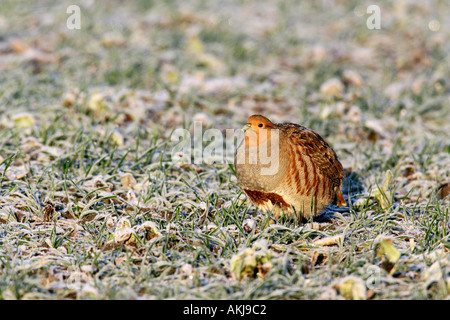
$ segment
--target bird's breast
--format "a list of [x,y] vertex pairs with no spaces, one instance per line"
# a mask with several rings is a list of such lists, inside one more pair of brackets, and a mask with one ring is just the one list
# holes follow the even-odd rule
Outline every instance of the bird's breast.
[[256,190],[269,190],[273,189],[283,176],[285,169],[280,154],[279,145],[278,143],[274,144],[262,143],[257,146],[247,146],[242,142],[237,149],[235,156],[235,167],[238,183],[241,187]]

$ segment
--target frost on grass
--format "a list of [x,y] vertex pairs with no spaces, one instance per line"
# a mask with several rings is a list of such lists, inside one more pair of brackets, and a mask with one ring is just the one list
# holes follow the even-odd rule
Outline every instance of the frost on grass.
[[[449,154],[448,29],[448,7],[443,3],[434,4],[435,16],[430,17],[428,4],[382,11],[383,32],[369,31],[358,10],[344,4],[315,5],[272,1],[236,3],[177,2],[144,9],[133,3],[123,4],[119,10],[110,4],[86,3],[82,29],[93,32],[72,33],[59,24],[67,18],[63,5],[55,1],[45,5],[46,17],[11,0],[0,18],[3,35],[0,40],[0,241],[0,299],[206,298],[211,299],[378,299],[449,298]],[[193,134],[193,121],[201,122],[204,128],[237,129],[254,113],[264,114],[278,121],[292,121],[311,127],[325,137],[337,152],[347,173],[343,189],[349,207],[347,211],[331,206],[319,218],[300,224],[258,212],[238,189],[232,167],[224,163],[194,164],[181,152],[179,161],[171,158],[173,130],[183,127]],[[431,20],[440,22],[440,30],[426,28]],[[415,27],[405,23],[414,20]]]

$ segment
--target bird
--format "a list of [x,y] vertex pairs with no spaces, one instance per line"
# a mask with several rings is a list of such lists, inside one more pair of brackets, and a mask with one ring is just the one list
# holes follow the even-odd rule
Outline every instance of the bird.
[[298,220],[307,219],[318,215],[329,205],[333,203],[339,206],[347,206],[341,190],[345,173],[336,153],[328,143],[316,132],[302,125],[288,122],[284,123],[274,123],[262,115],[253,115],[248,118],[247,124],[243,128],[244,138],[236,150],[234,160],[235,171],[238,185],[243,192],[257,208],[265,212],[271,212],[276,219],[282,216]]

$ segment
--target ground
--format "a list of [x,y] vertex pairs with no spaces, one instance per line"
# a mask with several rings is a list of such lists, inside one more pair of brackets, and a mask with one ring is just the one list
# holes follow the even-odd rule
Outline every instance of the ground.
[[[450,98],[450,11],[447,1],[377,1],[199,1],[79,1],[76,8],[71,1],[26,1],[3,0],[0,10],[0,299],[395,299],[446,299],[450,292],[449,185],[450,159],[449,128]],[[262,114],[277,122],[292,121],[316,130],[333,146],[347,172],[344,187],[348,208],[329,207],[320,217],[301,223],[284,219],[273,220],[255,209],[238,188],[229,152],[213,162],[190,160],[174,149],[174,134],[183,128],[194,137],[194,123],[201,123],[201,132],[238,131],[252,113]],[[195,142],[200,151],[210,143],[207,135]]]

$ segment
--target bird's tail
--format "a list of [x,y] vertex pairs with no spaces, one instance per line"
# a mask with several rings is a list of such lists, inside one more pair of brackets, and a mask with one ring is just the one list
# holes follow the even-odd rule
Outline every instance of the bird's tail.
[[343,196],[342,192],[340,188],[337,188],[335,195],[335,204],[339,206],[346,206],[346,202]]

